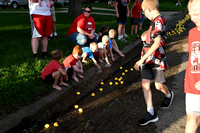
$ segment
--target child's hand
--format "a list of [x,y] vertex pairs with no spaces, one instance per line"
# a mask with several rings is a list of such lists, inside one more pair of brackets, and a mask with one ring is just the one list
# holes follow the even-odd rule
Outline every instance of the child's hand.
[[143,64],[143,60],[140,60],[136,62],[134,67],[137,71],[141,70],[138,68]]
[[196,89],[200,91],[200,81],[198,81],[195,85]]

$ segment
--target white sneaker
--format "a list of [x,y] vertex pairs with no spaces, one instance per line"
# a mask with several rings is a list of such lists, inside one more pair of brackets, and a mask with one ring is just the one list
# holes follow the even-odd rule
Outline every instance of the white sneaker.
[[57,37],[57,32],[54,32],[54,37]]
[[50,37],[53,37],[53,33],[51,33]]

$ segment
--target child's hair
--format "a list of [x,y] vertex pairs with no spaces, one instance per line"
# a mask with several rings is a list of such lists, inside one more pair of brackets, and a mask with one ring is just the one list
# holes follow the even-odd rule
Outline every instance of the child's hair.
[[104,46],[108,44],[104,43],[105,40],[106,42],[110,40],[109,36],[105,35],[102,37],[102,42]]
[[103,24],[101,27],[100,31],[102,32],[106,30],[109,30],[109,26],[107,24]]
[[58,49],[57,49],[53,51],[52,51],[51,55],[52,53],[52,57],[53,59],[58,61],[62,58],[63,54],[62,50]]
[[142,8],[143,10],[147,9],[154,10],[158,10],[159,8],[159,4],[158,0],[143,0],[142,4]]
[[86,5],[85,8],[89,8],[91,11],[92,13],[92,7],[90,5]]
[[75,46],[73,49],[72,55],[73,54],[83,55],[82,54],[83,52],[80,46]]
[[116,33],[116,30],[112,29],[109,30],[109,35],[112,34],[114,34],[115,37]]
[[90,48],[93,47],[95,47],[96,50],[98,47],[96,42],[91,42],[90,44]]
[[146,31],[142,33],[141,37],[141,41],[146,41],[146,38],[148,30],[146,30]]

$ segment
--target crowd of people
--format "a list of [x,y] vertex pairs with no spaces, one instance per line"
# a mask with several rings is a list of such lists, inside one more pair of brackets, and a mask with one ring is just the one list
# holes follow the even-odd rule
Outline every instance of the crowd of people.
[[[103,24],[99,33],[95,33],[95,20],[91,15],[92,11],[92,7],[86,6],[82,14],[79,15],[70,26],[67,36],[71,42],[75,44],[71,55],[65,58],[63,62],[60,62],[63,56],[62,50],[57,49],[52,52],[52,60],[44,68],[40,77],[44,80],[44,82],[53,84],[52,87],[58,90],[62,90],[61,86],[68,86],[68,84],[64,82],[72,79],[77,82],[79,82],[79,78],[84,78],[83,74],[84,72],[82,63],[87,63],[89,58],[92,60],[98,69],[98,73],[102,72],[100,65],[105,59],[106,63],[105,68],[107,68],[111,66],[111,61],[114,61],[113,50],[121,57],[126,57],[119,49],[115,37],[117,32],[113,29],[109,29],[109,25]],[[153,106],[151,88],[150,89],[151,80],[155,80],[155,88],[165,94],[165,96],[161,106],[164,109],[170,107],[174,97],[174,93],[164,84],[165,82],[164,72],[168,67],[166,59],[165,43],[166,23],[165,18],[159,13],[159,4],[158,0],[136,0],[131,7],[131,34],[135,33],[137,36],[137,29],[140,28],[140,20],[142,17],[141,9],[143,13],[151,22],[149,29],[141,35],[141,39],[143,46],[140,60],[137,61],[134,66],[137,71],[141,71],[142,85],[147,111],[146,116],[139,121],[140,126],[146,125],[151,122],[155,122],[159,120],[159,118],[154,110]],[[188,10],[192,20],[197,26],[189,32],[189,39],[188,48],[189,54],[188,65],[186,70],[185,81],[186,105],[187,119],[185,133],[196,132],[198,125],[200,122],[200,72],[199,68],[200,50],[200,42],[199,38],[200,32],[200,10],[199,8],[200,4],[199,0],[190,0],[188,4]],[[42,50],[43,59],[47,54],[48,36],[52,35],[52,30],[53,24],[49,6],[46,1],[39,2],[35,0],[30,0],[29,4],[32,28],[32,38],[31,43],[34,57],[37,57],[37,51],[39,43],[39,39],[41,38]],[[118,26],[118,40],[126,42],[125,38],[128,37],[125,31],[125,26],[127,22],[127,16],[129,16],[129,0],[116,0],[115,3],[116,14]],[[111,60],[109,60],[109,56]]]

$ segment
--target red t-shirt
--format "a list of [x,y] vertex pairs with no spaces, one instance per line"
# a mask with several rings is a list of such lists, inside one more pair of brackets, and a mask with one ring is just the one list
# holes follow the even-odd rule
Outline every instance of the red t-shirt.
[[132,16],[130,17],[139,18],[140,18],[141,6],[141,2],[140,4],[137,0],[136,2],[136,6],[133,8],[132,9]]
[[188,47],[189,57],[187,66],[186,71],[185,77],[184,90],[185,93],[200,94],[200,90],[199,92],[195,87],[195,85],[199,80],[200,82],[200,31],[197,30],[197,26],[189,31],[188,42]]
[[76,65],[77,59],[74,58],[73,54],[69,55],[68,58],[67,56],[63,62],[64,65],[66,69],[71,66],[72,66]]
[[145,60],[144,64],[151,66],[151,67],[159,70],[163,70],[167,69],[166,55],[165,48],[165,41],[164,37],[166,32],[166,22],[163,16],[158,16],[153,20],[152,20],[151,24],[148,30],[146,38],[146,42],[147,43],[143,44],[143,48],[142,55],[144,55],[150,48],[153,44],[156,37],[160,37],[161,39],[160,45],[158,49],[151,55]]
[[92,30],[96,28],[95,26],[95,22],[92,16],[86,17],[85,17],[83,13],[77,17],[73,22],[68,31],[67,36],[69,36],[73,33],[78,32],[77,30],[77,26],[78,27],[89,33],[91,33],[91,29]]
[[51,62],[47,64],[44,68],[42,72],[41,77],[43,80],[47,77],[46,76],[56,71],[60,68],[61,68],[60,62],[57,61],[53,59],[50,61]]

